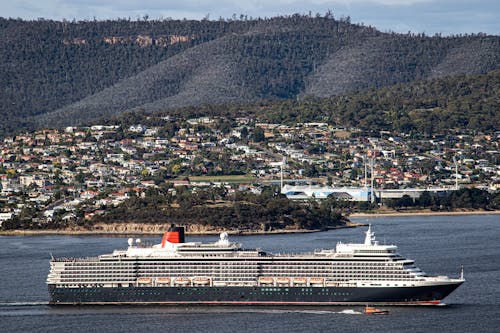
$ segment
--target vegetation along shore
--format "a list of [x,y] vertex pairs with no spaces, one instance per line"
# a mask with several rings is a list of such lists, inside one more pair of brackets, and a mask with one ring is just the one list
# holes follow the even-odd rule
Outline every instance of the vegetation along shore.
[[354,213],[349,216],[352,218],[358,218],[377,217],[375,218],[384,217],[393,217],[416,216],[442,216],[465,215],[493,215],[500,214],[500,210],[484,211],[486,210],[469,210],[447,211],[442,211],[420,210],[411,210],[409,211],[389,211],[370,213]]
[[226,232],[233,234],[264,234],[312,232],[332,229],[359,226],[347,218],[399,216],[498,214],[497,204],[498,196],[492,196],[477,190],[459,190],[445,196],[423,195],[418,200],[409,200],[405,197],[388,202],[380,206],[375,203],[348,201],[333,197],[321,200],[294,201],[279,193],[277,188],[272,186],[266,187],[261,193],[253,193],[246,191],[236,191],[229,193],[223,188],[215,187],[190,191],[183,186],[175,188],[175,194],[169,186],[148,190],[147,195],[141,197],[133,194],[119,206],[107,208],[104,214],[89,216],[85,216],[83,211],[77,211],[73,219],[56,218],[49,220],[34,219],[32,214],[21,215],[3,223],[1,235],[35,235],[52,234],[107,235],[140,234],[155,235],[162,234],[172,224],[183,225],[189,234],[208,235]]

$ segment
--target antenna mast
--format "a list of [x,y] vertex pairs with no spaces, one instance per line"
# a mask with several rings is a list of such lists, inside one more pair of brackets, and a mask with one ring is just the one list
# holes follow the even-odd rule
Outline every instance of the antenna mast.
[[458,190],[458,167],[457,162],[455,156],[453,156],[453,161],[455,165],[455,190]]
[[283,172],[284,166],[286,162],[286,158],[284,155],[282,161],[281,165],[281,169],[280,182],[280,192],[282,192],[284,183]]

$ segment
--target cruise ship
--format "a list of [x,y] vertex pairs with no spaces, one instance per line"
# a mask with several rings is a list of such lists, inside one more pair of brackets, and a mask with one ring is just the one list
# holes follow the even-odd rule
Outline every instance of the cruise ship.
[[460,278],[450,278],[446,276],[429,276],[415,266],[414,261],[404,258],[398,253],[397,246],[379,244],[369,226],[363,243],[337,243],[336,249],[325,249],[303,254],[273,254],[257,249],[244,249],[240,244],[230,241],[227,233],[222,233],[219,240],[213,243],[185,242],[184,228],[172,226],[164,235],[160,244],[147,246],[132,238],[128,240],[128,248],[90,258],[51,258],[47,282],[52,305],[82,304],[104,304],[207,305],[422,305],[440,305],[443,299],[464,282],[463,269]]

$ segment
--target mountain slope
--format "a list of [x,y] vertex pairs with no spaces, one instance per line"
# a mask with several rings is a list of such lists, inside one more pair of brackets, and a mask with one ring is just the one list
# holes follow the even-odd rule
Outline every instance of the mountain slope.
[[4,60],[0,66],[0,80],[4,88],[0,94],[0,114],[5,120],[0,127],[0,131],[11,131],[17,128],[77,124],[131,110],[143,109],[150,112],[195,105],[234,102],[246,103],[267,99],[284,99],[309,96],[325,97],[407,82],[443,77],[452,75],[483,73],[500,68],[500,38],[496,36],[431,37],[382,33],[372,28],[335,20],[331,17],[314,17],[294,15],[290,17],[234,21],[141,21],[69,22],[0,20],[0,54]]
[[278,18],[271,20],[261,20],[244,31],[229,33],[221,37],[199,44],[162,61],[140,73],[120,81],[98,93],[55,111],[35,117],[32,121],[39,125],[67,125],[98,117],[136,109],[144,109],[148,112],[177,107],[204,104],[234,102],[248,102],[266,98],[288,98],[296,96],[304,88],[306,75],[312,71],[314,65],[321,62],[329,50],[336,50],[348,43],[347,36],[361,38],[367,36],[381,34],[374,30],[326,19],[321,20],[309,18],[297,17],[293,19]]
[[454,129],[466,129],[491,133],[497,131],[500,126],[499,100],[500,92],[500,70],[494,70],[486,74],[462,75],[405,83],[346,95],[323,98],[310,98],[299,101],[290,100],[270,104],[265,107],[254,107],[258,119],[266,122],[292,124],[297,122],[326,121],[333,125],[358,128],[370,132],[385,130],[423,135],[445,134]]
[[327,58],[322,66],[310,76],[304,95],[309,96],[327,97],[353,91],[380,87],[417,80],[429,79],[462,74],[471,74],[484,73],[499,67],[499,38],[474,38],[470,37],[454,38],[428,38],[393,35],[370,38],[332,54]]
[[236,69],[229,65],[227,57],[222,53],[218,53],[213,41],[202,45],[196,46],[157,64],[100,92],[54,112],[48,113],[36,118],[36,122],[42,125],[80,123],[88,119],[116,114],[131,109],[146,108],[150,111],[157,111],[170,106],[181,106],[220,101],[210,99],[215,96],[224,95],[226,99],[245,100],[245,96],[238,95],[241,91],[230,87],[235,84],[230,79]]
[[[405,83],[343,95],[323,98],[311,97],[302,99],[270,100],[247,104],[230,103],[222,105],[209,105],[193,106],[153,113],[135,112],[125,113],[104,121],[109,124],[121,124],[123,128],[139,123],[149,126],[157,126],[166,115],[187,119],[203,115],[213,117],[225,117],[231,119],[238,117],[254,117],[257,122],[276,123],[294,126],[298,123],[313,122],[325,122],[336,127],[356,128],[376,136],[382,131],[390,131],[394,133],[406,133],[412,136],[438,136],[466,130],[488,133],[490,136],[500,128],[499,98],[500,94],[500,69],[483,74],[462,75]],[[94,123],[102,123],[101,119]]]

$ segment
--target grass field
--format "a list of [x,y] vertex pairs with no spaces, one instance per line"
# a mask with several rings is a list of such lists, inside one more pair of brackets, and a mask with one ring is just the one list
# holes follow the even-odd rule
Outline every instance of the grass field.
[[190,176],[189,178],[191,182],[213,182],[234,183],[248,183],[256,180],[250,175],[223,175],[221,176]]

